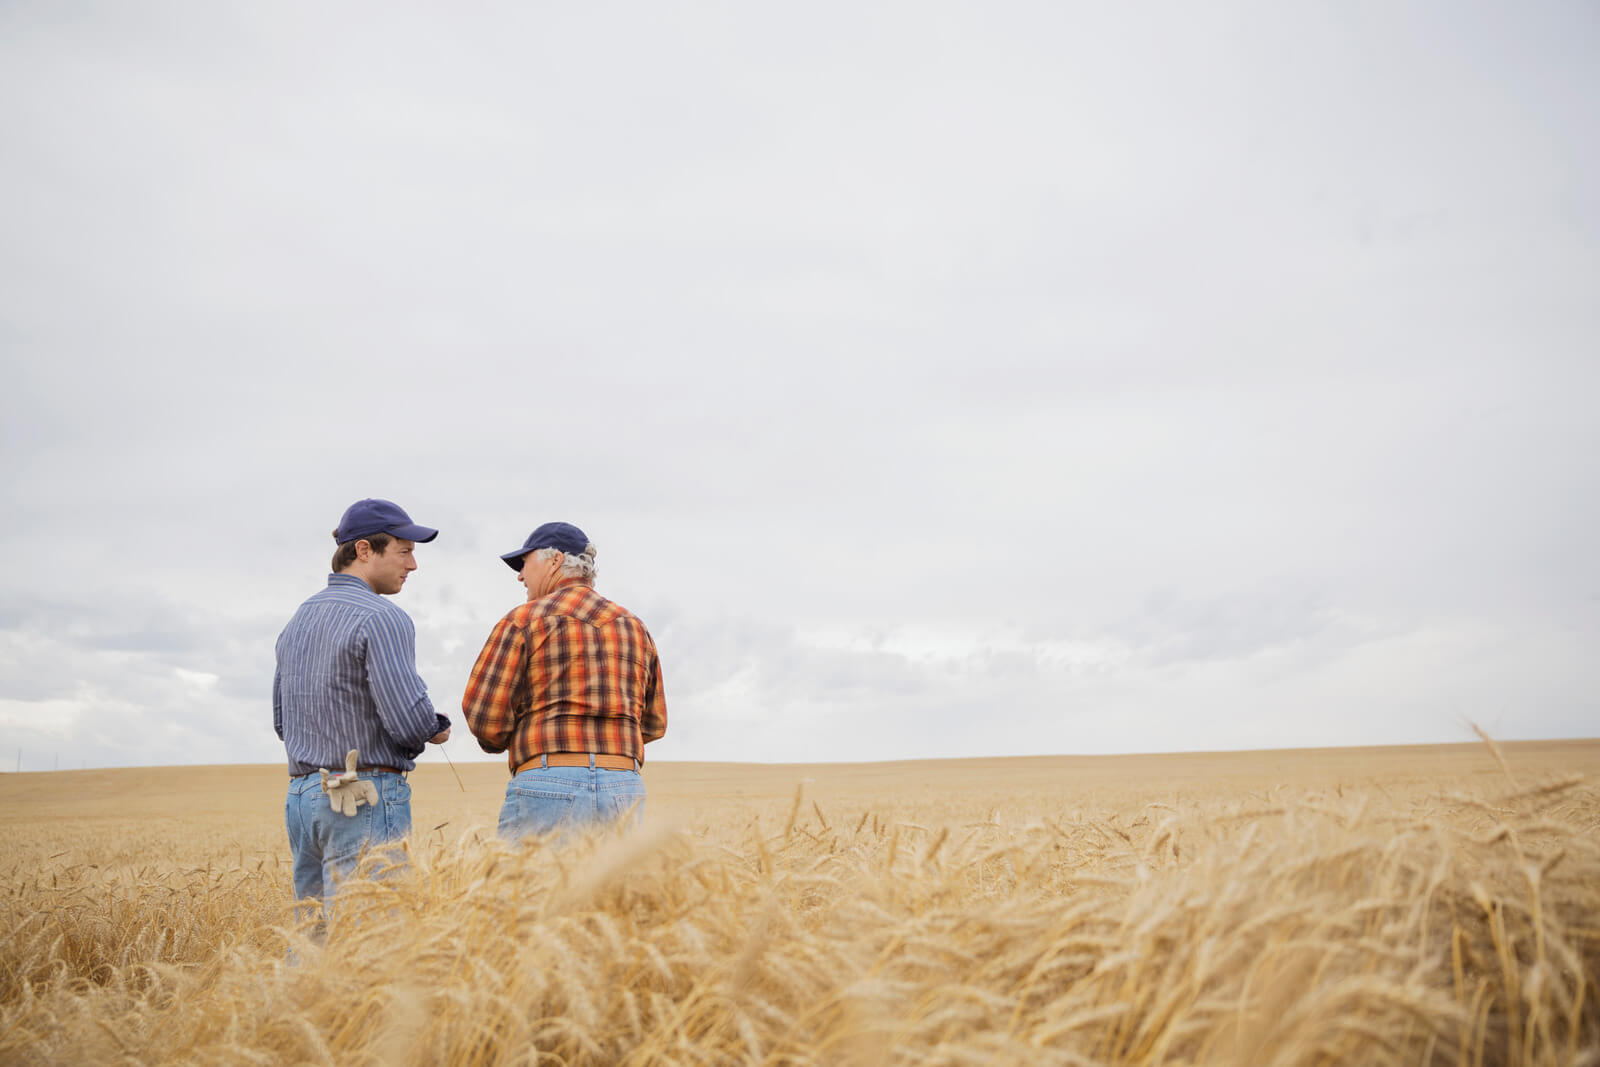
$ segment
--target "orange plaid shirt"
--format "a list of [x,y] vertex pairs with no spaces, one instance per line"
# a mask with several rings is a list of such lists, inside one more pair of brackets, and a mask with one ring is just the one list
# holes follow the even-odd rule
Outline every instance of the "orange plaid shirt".
[[614,754],[644,760],[644,743],[660,738],[666,732],[666,708],[657,649],[642,622],[629,611],[602,597],[586,584],[567,584],[541,598],[519,605],[497,622],[469,677],[462,705],[466,721],[485,752],[507,752],[511,770],[541,754],[563,752]]

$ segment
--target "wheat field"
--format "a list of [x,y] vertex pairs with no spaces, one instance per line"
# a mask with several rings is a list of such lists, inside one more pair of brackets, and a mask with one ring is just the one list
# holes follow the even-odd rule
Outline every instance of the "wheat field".
[[1123,757],[1063,757],[819,765],[649,764],[644,826],[565,843],[503,847],[491,833],[506,774],[500,765],[445,766],[428,762],[412,775],[414,826],[405,873],[350,882],[337,898],[321,941],[292,912],[281,768],[208,767],[0,775],[4,917],[0,921],[0,1063],[661,1064],[1600,1064],[1600,741]]

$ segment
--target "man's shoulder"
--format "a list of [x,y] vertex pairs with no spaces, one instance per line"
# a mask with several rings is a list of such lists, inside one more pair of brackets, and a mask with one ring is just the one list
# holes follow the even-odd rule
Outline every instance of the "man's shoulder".
[[414,625],[408,613],[389,597],[374,595],[371,602],[367,605],[370,613],[369,620],[385,625],[412,629]]
[[291,621],[324,616],[329,612],[344,613],[354,606],[347,595],[341,588],[330,585],[316,591],[299,604]]
[[410,627],[412,622],[408,614],[388,597],[378,595],[363,582],[334,582],[331,575],[329,584],[309,597],[301,606],[300,612],[321,609],[331,609],[344,618],[365,622],[375,620],[385,625]]
[[526,625],[535,615],[535,603],[525,601],[514,607],[503,616],[501,622],[507,625],[518,626]]
[[506,617],[521,625],[539,619],[567,618],[593,625],[604,625],[621,617],[632,617],[631,613],[620,605],[602,596],[589,586],[575,585],[566,587],[539,599],[521,605]]
[[619,625],[644,627],[642,623],[634,613],[624,606],[599,594],[591,587],[582,587],[582,594],[573,596],[570,615],[596,627]]

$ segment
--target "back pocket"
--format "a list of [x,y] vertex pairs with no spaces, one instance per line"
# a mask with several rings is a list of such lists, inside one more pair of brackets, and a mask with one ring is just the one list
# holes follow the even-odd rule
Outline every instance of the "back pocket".
[[575,796],[569,793],[532,789],[517,788],[513,790],[502,812],[498,828],[501,835],[513,838],[547,833],[571,820]]
[[612,807],[613,818],[619,819],[626,819],[631,824],[637,824],[640,818],[645,799],[645,794],[642,790],[638,792],[616,793],[609,794]]

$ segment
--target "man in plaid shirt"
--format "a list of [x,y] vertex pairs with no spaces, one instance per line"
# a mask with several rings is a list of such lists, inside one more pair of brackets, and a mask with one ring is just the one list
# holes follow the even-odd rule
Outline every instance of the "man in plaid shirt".
[[641,775],[644,744],[665,735],[666,709],[657,649],[641,620],[593,591],[596,549],[579,527],[554,521],[535,529],[521,548],[501,556],[526,588],[527,601],[506,614],[494,627],[470,675],[463,700],[464,717],[485,752],[507,752],[511,775],[499,821],[500,835],[512,839],[568,826],[609,821],[639,810],[646,795]]

